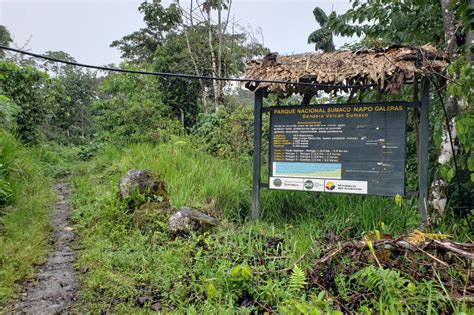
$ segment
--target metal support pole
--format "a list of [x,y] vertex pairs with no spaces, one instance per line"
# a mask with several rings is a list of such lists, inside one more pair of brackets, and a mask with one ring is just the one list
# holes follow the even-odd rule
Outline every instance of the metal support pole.
[[428,78],[423,78],[422,83],[422,93],[420,115],[420,151],[418,163],[419,179],[419,213],[423,223],[427,221],[428,187],[428,153],[429,131],[429,108],[430,86]]
[[252,211],[251,216],[254,221],[258,220],[259,214],[260,181],[261,169],[261,136],[262,114],[263,90],[259,89],[255,92],[254,107],[254,128],[253,151],[253,174],[252,197]]

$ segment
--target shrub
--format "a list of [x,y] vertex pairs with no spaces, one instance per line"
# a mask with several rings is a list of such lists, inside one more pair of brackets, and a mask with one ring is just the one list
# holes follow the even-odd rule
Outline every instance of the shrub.
[[0,305],[20,291],[20,280],[33,276],[33,265],[40,263],[46,253],[48,244],[47,238],[50,231],[49,214],[49,209],[54,196],[50,179],[45,172],[41,162],[43,158],[41,150],[25,148],[11,135],[0,128],[0,267]]
[[[192,131],[192,135],[199,138],[198,142],[201,144],[205,151],[217,156],[226,157],[232,157],[251,156],[253,151],[253,108],[241,106],[232,111],[226,110],[222,110],[209,114],[201,114],[197,122]],[[266,138],[268,134],[268,128],[267,124],[263,124],[263,133],[262,137]],[[268,150],[266,141],[262,141],[263,149],[264,153]]]
[[44,120],[46,114],[47,100],[47,95],[48,91],[44,87],[48,82],[49,79],[47,74],[36,69],[30,66],[20,67],[10,62],[0,61],[0,95],[3,95],[3,103],[7,100],[4,97],[8,97],[8,102],[13,102],[21,108],[16,116],[17,130],[21,140],[31,143],[38,142],[40,135],[40,127]]

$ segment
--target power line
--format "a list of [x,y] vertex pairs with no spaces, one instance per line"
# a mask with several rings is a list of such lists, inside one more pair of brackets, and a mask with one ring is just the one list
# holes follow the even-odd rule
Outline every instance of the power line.
[[196,75],[179,73],[155,72],[138,70],[122,69],[113,67],[99,66],[92,65],[69,61],[42,55],[2,45],[0,45],[0,49],[2,49],[41,59],[52,61],[69,65],[109,72],[131,73],[134,74],[151,75],[165,77],[185,78],[192,79],[212,80],[223,81],[246,82],[267,83],[271,83],[293,85],[311,86],[312,87],[336,89],[343,88],[364,88],[374,86],[376,84],[358,85],[345,85],[323,84],[304,82],[298,82],[279,80],[244,79],[240,78],[219,77]]

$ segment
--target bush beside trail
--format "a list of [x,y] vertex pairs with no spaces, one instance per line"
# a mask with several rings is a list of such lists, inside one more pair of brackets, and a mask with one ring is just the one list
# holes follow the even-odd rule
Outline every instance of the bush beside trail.
[[40,148],[33,149],[25,147],[9,133],[0,128],[0,267],[0,305],[4,305],[9,299],[17,295],[20,289],[20,280],[31,278],[33,274],[33,266],[42,262],[48,250],[48,236],[51,230],[49,214],[51,205],[54,200],[54,195],[51,178],[47,174],[44,161],[50,158],[49,152]]

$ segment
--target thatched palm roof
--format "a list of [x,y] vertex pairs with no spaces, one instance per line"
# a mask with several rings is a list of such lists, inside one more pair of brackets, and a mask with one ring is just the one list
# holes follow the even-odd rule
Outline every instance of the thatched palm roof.
[[[416,73],[422,76],[430,74],[438,74],[443,72],[448,64],[446,57],[431,46],[427,45],[422,47],[408,46],[394,46],[382,49],[377,49],[358,51],[341,51],[326,53],[309,53],[286,56],[279,56],[275,54],[269,54],[265,58],[248,62],[245,74],[245,78],[251,81],[245,84],[248,89],[254,90],[263,88],[283,96],[288,96],[294,93],[314,93],[316,89],[305,86],[279,83],[258,82],[258,80],[271,80],[301,82],[309,82],[321,84],[350,85],[360,85],[375,84],[387,90],[398,90],[401,84],[412,81]],[[318,88],[322,90],[330,90],[323,88]]]

